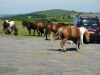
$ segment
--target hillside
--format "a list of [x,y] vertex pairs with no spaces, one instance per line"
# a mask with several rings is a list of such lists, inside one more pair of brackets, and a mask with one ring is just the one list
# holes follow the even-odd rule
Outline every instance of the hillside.
[[24,17],[25,19],[25,17],[38,18],[61,18],[66,17],[70,15],[74,14],[74,15],[78,13],[78,12],[72,10],[72,11],[65,10],[57,9],[51,9],[53,10],[48,10],[42,11],[34,12],[23,14],[17,15],[12,17]]
[[32,14],[36,14],[34,13],[39,14],[41,14],[46,16],[47,17],[58,17],[68,15],[73,14],[77,14],[77,12],[75,11],[71,11],[58,9],[54,9],[50,10],[42,11],[30,13],[29,15]]

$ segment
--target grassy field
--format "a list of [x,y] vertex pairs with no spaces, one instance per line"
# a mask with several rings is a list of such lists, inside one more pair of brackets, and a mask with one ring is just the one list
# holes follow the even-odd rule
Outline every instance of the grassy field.
[[[16,37],[37,37],[35,36],[28,36],[28,34],[29,34],[27,29],[22,27],[22,23],[21,25],[22,22],[20,21],[15,21],[15,23],[18,29],[18,36]],[[0,37],[4,36],[8,37],[12,35],[3,35],[3,26],[2,25],[3,21],[1,19],[0,22]]]
[[[18,29],[18,36],[16,37],[33,37],[31,38],[35,37],[39,37],[37,36],[28,36],[29,33],[28,32],[27,28],[23,28],[22,23],[21,21],[14,21]],[[0,22],[0,37],[4,36],[8,37],[12,35],[3,35],[3,26],[2,25],[3,21],[1,19]],[[31,33],[32,35],[32,30]],[[67,22],[66,21],[66,23],[67,23]]]

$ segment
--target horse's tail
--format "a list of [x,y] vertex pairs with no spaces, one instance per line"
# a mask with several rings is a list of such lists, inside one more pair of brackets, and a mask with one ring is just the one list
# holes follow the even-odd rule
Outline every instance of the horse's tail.
[[63,31],[63,27],[60,27],[56,33],[56,34],[50,36],[50,39],[54,41],[55,40],[62,37]]
[[14,31],[16,32],[13,34],[17,36],[18,34],[18,30],[15,24],[14,27]]

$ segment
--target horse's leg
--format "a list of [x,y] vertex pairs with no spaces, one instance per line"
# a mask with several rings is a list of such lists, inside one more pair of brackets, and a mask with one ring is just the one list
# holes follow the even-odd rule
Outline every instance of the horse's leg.
[[67,38],[66,38],[60,41],[61,49],[62,53],[63,51],[66,52],[66,45],[65,44],[67,40]]
[[3,34],[5,34],[5,28],[3,26]]
[[17,36],[18,34],[18,30],[16,26],[13,27],[15,32],[15,33],[13,34]]
[[44,29],[40,29],[40,33],[41,37],[43,33],[44,35]]
[[40,32],[38,28],[37,31],[38,36],[40,36]]
[[76,43],[76,52],[77,50],[77,53],[80,48],[80,39],[78,39]]
[[34,28],[33,36],[35,36],[35,30]]
[[83,38],[84,34],[82,32],[80,38],[81,39],[81,43],[83,46],[84,42],[83,44]]
[[64,41],[60,40],[61,50],[63,53],[63,42]]
[[49,29],[47,29],[45,30],[46,40],[48,40],[48,35],[50,40],[50,33],[51,33]]
[[7,32],[8,28],[7,27],[3,27],[3,34],[7,33],[8,35],[8,30]]
[[63,49],[65,53],[66,51],[66,44],[65,46],[67,39],[68,38],[64,38],[63,41]]
[[11,27],[11,35],[14,35],[13,31],[13,27]]
[[7,33],[7,28],[5,29],[4,27],[3,32],[3,34],[7,34],[8,32]]
[[78,49],[80,49],[80,40],[78,40]]
[[44,37],[46,34],[45,35],[46,31],[44,28]]
[[46,29],[44,27],[43,31],[44,37],[46,35],[45,32],[46,34]]
[[43,30],[44,29],[40,29],[40,36],[42,36]]

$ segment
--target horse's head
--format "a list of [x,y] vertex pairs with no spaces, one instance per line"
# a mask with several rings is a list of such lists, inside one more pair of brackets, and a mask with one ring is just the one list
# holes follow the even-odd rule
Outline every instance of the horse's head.
[[22,21],[22,25],[24,29],[27,22],[26,21]]
[[3,25],[3,29],[5,29],[9,27],[9,22],[8,24],[5,20],[2,24]]
[[15,25],[13,28],[14,30],[14,35],[18,36],[18,29]]
[[90,40],[90,35],[88,31],[89,30],[85,31],[85,33],[86,41],[89,42]]

